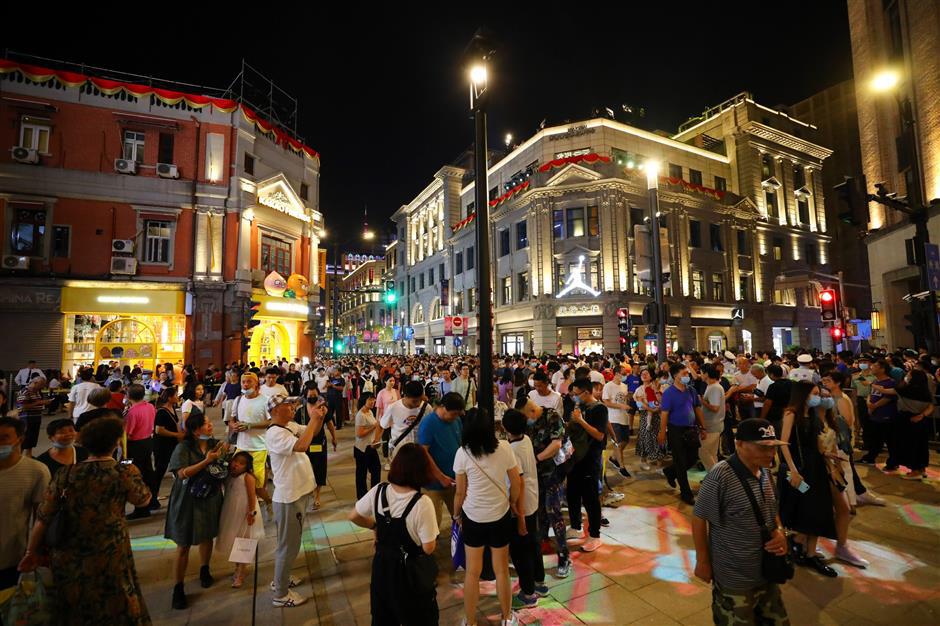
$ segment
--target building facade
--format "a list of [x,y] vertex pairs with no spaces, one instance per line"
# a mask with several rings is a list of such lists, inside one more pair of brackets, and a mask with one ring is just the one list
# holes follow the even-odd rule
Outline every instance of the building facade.
[[[0,72],[0,210],[2,234],[0,321],[8,331],[0,367],[9,369],[25,358],[34,358],[43,368],[75,371],[76,366],[111,361],[151,368],[158,362],[184,362],[203,366],[241,359],[242,332],[249,300],[261,300],[260,325],[252,336],[248,360],[310,354],[308,289],[318,281],[316,247],[323,220],[318,208],[319,155],[238,100],[189,93],[1,59]],[[289,283],[294,298],[283,298]]]
[[[936,35],[940,18],[940,3],[915,0],[848,0],[862,167],[872,193],[874,183],[883,182],[889,191],[902,196],[919,196],[927,203],[940,197],[940,38]],[[914,236],[914,227],[899,213],[876,203],[869,203],[867,243],[873,307],[881,312],[882,328],[875,332],[874,343],[891,347],[915,345],[915,339],[907,329],[904,316],[910,313],[910,307],[903,299],[905,295],[920,292],[919,269],[907,263],[904,242]],[[914,149],[921,176],[915,178],[907,150],[899,149],[898,139],[901,134],[899,103],[910,103],[915,122]],[[883,70],[895,70],[902,78],[893,93],[878,93],[872,87],[873,78]],[[940,242],[940,203],[936,203],[929,213],[928,231],[932,242]]]
[[384,299],[384,277],[386,273],[386,258],[382,256],[368,255],[345,255],[343,260],[346,272],[340,281],[339,302],[339,325],[343,347],[341,351],[345,353],[371,354],[388,352],[387,346],[392,340],[394,322],[391,309]]
[[[828,273],[831,242],[821,178],[823,163],[832,151],[813,142],[815,127],[755,103],[748,94],[741,94],[687,123],[672,137],[640,130],[610,119],[595,119],[541,130],[488,169],[496,352],[620,352],[616,309],[629,307],[633,328],[633,348],[645,353],[655,351],[652,330],[642,325],[641,314],[651,291],[638,272],[636,227],[646,224],[649,210],[645,163],[659,161],[659,219],[668,239],[663,258],[669,269],[667,343],[670,349],[724,350],[732,347],[755,351],[796,346],[830,348],[829,333],[820,320],[815,272]],[[398,313],[415,332],[407,351],[476,351],[477,299],[473,184],[465,169],[444,166],[420,195],[392,215],[398,230]],[[455,334],[446,317],[466,317],[467,337]]]

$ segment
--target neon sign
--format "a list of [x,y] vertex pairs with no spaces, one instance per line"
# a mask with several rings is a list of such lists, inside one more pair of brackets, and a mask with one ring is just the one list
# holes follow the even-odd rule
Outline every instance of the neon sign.
[[593,289],[583,281],[585,255],[580,255],[577,267],[572,271],[570,276],[566,279],[564,288],[556,295],[556,298],[561,298],[568,294],[575,289],[580,289],[589,293],[595,297],[599,296],[601,292]]

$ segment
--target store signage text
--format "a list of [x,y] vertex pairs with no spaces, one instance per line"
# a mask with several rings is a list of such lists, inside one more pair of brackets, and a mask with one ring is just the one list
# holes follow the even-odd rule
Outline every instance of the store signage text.
[[285,312],[296,313],[305,315],[309,313],[309,309],[308,305],[298,303],[284,302],[266,302],[265,305],[266,310],[278,312]]
[[46,311],[58,311],[61,304],[61,292],[57,289],[37,289],[29,291],[17,291],[16,287],[0,290],[0,309],[7,310]]
[[108,304],[148,304],[151,300],[147,297],[137,296],[98,296],[96,302]]
[[553,141],[567,139],[594,133],[596,132],[596,128],[589,128],[585,125],[580,125],[569,127],[565,133],[550,136],[548,140]]
[[258,201],[260,204],[279,211],[306,222],[310,222],[311,218],[305,212],[302,208],[298,208],[294,205],[283,191],[277,190],[267,195],[259,196]]
[[562,305],[557,308],[556,317],[562,317],[581,316],[602,315],[600,304],[582,304],[580,305]]

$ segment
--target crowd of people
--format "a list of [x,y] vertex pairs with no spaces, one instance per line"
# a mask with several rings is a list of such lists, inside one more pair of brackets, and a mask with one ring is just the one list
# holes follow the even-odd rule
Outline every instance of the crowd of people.
[[[865,354],[677,354],[661,362],[644,355],[514,356],[495,360],[493,381],[479,381],[479,362],[472,356],[354,355],[197,368],[166,363],[151,371],[114,362],[78,370],[75,382],[28,364],[16,377],[17,416],[0,418],[0,512],[18,531],[4,534],[0,556],[0,589],[16,585],[17,573],[51,563],[58,602],[72,606],[80,590],[100,599],[66,615],[69,623],[150,623],[132,560],[127,524],[165,507],[165,536],[177,545],[172,608],[188,607],[184,584],[191,547],[198,547],[202,588],[216,583],[209,566],[213,552],[227,556],[238,538],[261,539],[265,519],[277,527],[277,546],[271,604],[288,608],[305,603],[289,570],[299,550],[305,514],[320,508],[331,455],[338,451],[337,431],[352,426],[356,498],[349,520],[377,533],[371,598],[374,624],[438,624],[435,551],[439,541],[456,537],[462,553],[465,624],[475,624],[481,577],[495,580],[503,624],[517,624],[516,609],[535,606],[548,592],[542,551],[555,552],[555,578],[570,576],[572,549],[591,553],[603,546],[604,507],[624,500],[608,478],[661,477],[690,508],[697,555],[695,575],[713,585],[715,623],[760,615],[765,623],[787,623],[777,576],[768,575],[765,555],[779,557],[830,578],[838,573],[816,546],[820,536],[836,540],[835,559],[861,569],[870,564],[851,547],[849,526],[858,506],[886,504],[861,481],[856,465],[874,465],[887,445],[883,471],[914,480],[925,477],[940,358],[908,350]],[[49,420],[45,430],[51,447],[35,458],[43,414],[63,408],[67,416]],[[235,565],[230,586],[242,587],[249,567]],[[207,409],[219,406],[225,431],[217,434]],[[477,406],[481,393],[493,394],[493,414]],[[515,568],[520,590],[512,596],[509,563]],[[165,504],[159,498],[168,471],[172,482]],[[706,472],[696,495],[693,489],[696,469]]]

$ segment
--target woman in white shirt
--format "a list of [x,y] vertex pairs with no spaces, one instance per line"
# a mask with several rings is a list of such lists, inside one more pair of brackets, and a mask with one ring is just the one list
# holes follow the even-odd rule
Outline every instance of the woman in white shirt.
[[185,400],[181,408],[182,418],[182,422],[184,423],[191,413],[201,414],[205,414],[205,406],[204,402],[205,390],[204,386],[200,383],[195,386],[193,390],[193,398]]
[[358,411],[355,417],[355,430],[354,455],[356,471],[356,486],[357,498],[361,498],[366,492],[366,482],[367,474],[371,476],[371,482],[372,488],[380,482],[381,466],[374,441],[378,424],[373,412],[376,401],[374,395],[369,392],[363,392],[358,401]]
[[435,626],[440,622],[435,589],[412,589],[406,577],[401,575],[401,550],[405,551],[410,559],[430,559],[430,563],[426,563],[436,575],[436,564],[433,558],[438,534],[437,513],[430,498],[421,494],[421,487],[433,481],[430,457],[424,448],[412,442],[400,446],[391,466],[388,483],[378,484],[358,500],[349,518],[355,525],[376,530],[376,548],[372,566],[370,593],[373,624],[404,624],[426,626]]
[[511,588],[508,566],[508,545],[513,533],[513,519],[510,510],[516,515],[518,534],[526,535],[525,516],[519,508],[522,480],[517,459],[509,443],[495,438],[493,418],[484,411],[469,409],[463,419],[462,446],[457,452],[453,463],[457,485],[454,505],[455,517],[460,524],[466,551],[466,574],[464,588],[465,625],[474,626],[479,596],[479,579],[482,568],[484,548],[490,547],[503,624],[515,625],[517,621],[511,609]]

